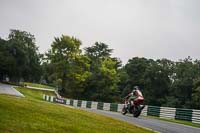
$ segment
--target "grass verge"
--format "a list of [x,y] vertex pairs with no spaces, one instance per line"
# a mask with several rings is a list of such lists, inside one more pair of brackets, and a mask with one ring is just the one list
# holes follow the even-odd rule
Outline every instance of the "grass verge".
[[20,87],[16,87],[15,89],[22,93],[24,96],[25,94],[25,97],[29,99],[33,99],[42,100],[43,94],[51,96],[56,96],[54,92],[42,90],[38,90],[26,88]]
[[41,84],[34,83],[24,82],[24,85],[28,85],[29,86],[42,88],[51,89],[55,90],[55,87],[50,86]]
[[42,96],[43,92],[36,90],[31,90],[23,88],[16,88],[27,97],[24,98],[6,95],[0,95],[0,132],[3,133],[11,132],[18,133],[22,133],[27,132],[31,133],[40,132],[50,132],[54,133],[54,132],[85,133],[130,133],[134,133],[138,132],[143,133],[147,133],[152,132],[122,121],[117,120],[109,117],[102,116],[97,114],[75,109],[68,108],[55,104],[47,102],[41,100],[38,95]]
[[186,125],[200,128],[200,124],[191,122],[189,121],[179,120],[169,119],[163,118],[152,116],[144,116],[150,118],[157,119],[161,120],[175,123],[182,124]]

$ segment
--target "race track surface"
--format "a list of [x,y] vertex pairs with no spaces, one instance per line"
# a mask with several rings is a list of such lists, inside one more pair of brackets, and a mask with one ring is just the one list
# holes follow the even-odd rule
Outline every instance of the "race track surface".
[[6,84],[0,83],[0,94],[6,94],[18,96],[23,97],[25,96],[22,94],[11,86],[12,85],[8,85]]
[[135,118],[131,115],[130,114],[126,115],[122,115],[121,113],[106,111],[100,110],[84,109],[85,110],[99,114],[115,118],[115,119],[119,119],[133,124],[142,127],[150,129],[158,132],[167,133],[200,133],[200,128],[193,127],[180,124],[169,122],[164,121],[155,119],[148,118],[140,116],[139,118]]

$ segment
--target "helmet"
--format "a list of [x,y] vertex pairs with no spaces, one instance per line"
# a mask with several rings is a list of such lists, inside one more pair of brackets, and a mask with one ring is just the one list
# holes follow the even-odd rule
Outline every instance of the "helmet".
[[134,86],[133,89],[133,91],[131,92],[135,93],[137,89],[138,91],[139,89],[139,87],[138,86]]
[[139,90],[139,86],[134,86],[135,91],[136,90]]

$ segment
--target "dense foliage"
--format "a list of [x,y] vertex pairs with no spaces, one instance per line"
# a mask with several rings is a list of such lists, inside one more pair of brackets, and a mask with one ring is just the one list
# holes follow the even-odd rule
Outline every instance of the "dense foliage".
[[35,44],[35,40],[34,36],[29,33],[25,31],[13,30],[11,30],[7,40],[0,39],[0,76],[1,80],[3,78],[8,77],[13,81],[24,81],[22,80],[31,81],[39,81],[40,79],[41,72],[40,63],[40,56],[42,56],[38,53],[38,49]]
[[107,44],[99,42],[94,43],[91,47],[86,47],[83,51],[80,47],[82,44],[80,40],[76,38],[64,35],[55,38],[51,45],[51,48],[42,56],[38,53],[38,49],[35,44],[35,37],[26,31],[12,30],[11,31],[7,40],[0,39],[0,78],[2,81],[5,77],[9,77],[11,81],[19,81],[24,80],[30,82],[36,82],[48,84],[51,84],[57,87],[61,95],[72,98],[109,102],[120,102],[133,88],[136,85],[140,86],[145,98],[145,104],[163,106],[193,108],[200,109],[200,60],[192,60],[190,56],[183,60],[173,61],[166,59],[160,59],[156,60],[144,58],[134,57],[128,61],[129,62],[122,67],[120,59],[111,56],[113,51]]

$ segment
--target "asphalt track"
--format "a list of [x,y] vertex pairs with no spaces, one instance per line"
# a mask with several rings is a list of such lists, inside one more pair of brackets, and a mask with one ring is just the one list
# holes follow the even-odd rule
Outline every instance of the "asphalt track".
[[0,83],[0,94],[7,94],[21,97],[24,97],[24,95],[20,93],[20,92],[15,89],[10,85]]
[[164,121],[155,119],[148,118],[140,116],[139,118],[135,118],[131,115],[130,114],[126,115],[122,115],[121,113],[107,111],[99,110],[87,109],[83,109],[91,112],[95,112],[95,113],[107,116],[112,117],[116,119],[120,119],[120,120],[128,122],[141,127],[147,128],[154,131],[164,133],[200,133],[200,128],[193,127],[180,124],[169,122]]

